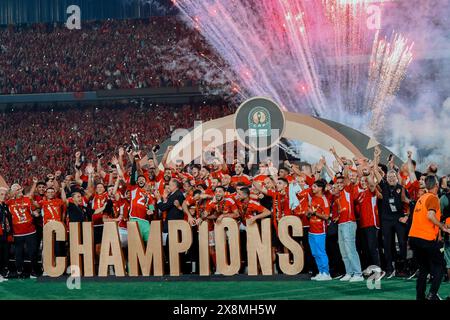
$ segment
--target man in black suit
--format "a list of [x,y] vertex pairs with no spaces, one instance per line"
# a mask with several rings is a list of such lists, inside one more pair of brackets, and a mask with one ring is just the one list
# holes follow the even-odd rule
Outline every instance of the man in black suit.
[[173,220],[184,220],[184,213],[182,207],[182,203],[184,202],[185,198],[181,190],[181,182],[175,179],[171,179],[169,183],[169,194],[164,194],[161,196],[158,192],[154,193],[157,200],[157,207],[161,215],[163,211],[166,212],[166,217],[163,221],[163,242],[166,259],[168,258],[168,221]]

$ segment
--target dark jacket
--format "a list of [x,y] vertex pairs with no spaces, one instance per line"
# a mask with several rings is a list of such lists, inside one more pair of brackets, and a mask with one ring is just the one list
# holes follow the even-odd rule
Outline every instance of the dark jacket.
[[163,201],[158,202],[157,207],[161,212],[166,211],[167,213],[165,221],[163,221],[163,232],[168,234],[168,220],[184,220],[184,212],[176,208],[174,204],[175,200],[179,200],[178,201],[181,206],[185,198],[183,194],[179,189],[169,195],[166,202],[161,202]]
[[402,199],[402,192],[404,195],[405,191],[404,189],[399,183],[395,186],[391,186],[384,180],[382,180],[379,185],[380,185],[382,196],[380,212],[380,218],[384,220],[397,220],[404,216],[404,211]]
[[8,235],[9,234],[13,232],[10,229],[8,233],[6,229],[7,221],[11,229],[12,227],[11,215],[8,206],[4,203],[0,203],[0,221],[1,229],[3,230],[3,234],[4,235],[0,236],[0,240],[6,240]]

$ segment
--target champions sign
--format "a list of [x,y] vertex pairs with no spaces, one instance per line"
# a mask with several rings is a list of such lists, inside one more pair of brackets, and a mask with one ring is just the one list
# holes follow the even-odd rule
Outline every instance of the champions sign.
[[[209,276],[211,271],[210,258],[208,251],[208,224],[204,221],[196,231],[185,220],[172,220],[168,222],[169,232],[167,244],[170,257],[164,257],[162,230],[162,221],[152,221],[148,243],[144,243],[136,222],[128,222],[128,236],[127,265],[125,261],[125,253],[120,243],[117,222],[105,222],[103,232],[99,262],[97,273],[94,266],[94,249],[93,226],[91,222],[77,223],[70,223],[69,230],[70,239],[67,239],[67,231],[63,223],[56,221],[51,221],[44,225],[43,259],[44,271],[51,277],[57,277],[62,276],[69,265],[80,270],[80,276],[89,277],[97,276],[107,277],[109,265],[114,267],[115,275],[119,277],[130,276],[179,276],[181,272],[180,255],[185,253],[191,248],[193,241],[193,232],[198,232],[199,268],[200,276]],[[247,224],[246,232],[246,258],[249,275],[273,275],[271,220],[267,218],[258,223]],[[221,222],[214,225],[215,236],[217,269],[220,274],[230,276],[237,274],[241,267],[240,234],[238,223],[233,218],[224,218]],[[278,226],[278,236],[280,241],[287,250],[283,253],[278,254],[279,267],[284,274],[295,275],[302,271],[304,263],[303,248],[293,237],[300,237],[304,234],[301,221],[297,216],[287,216],[280,220]],[[55,241],[69,241],[69,257],[55,256]],[[169,270],[164,269],[164,260],[169,260]]]

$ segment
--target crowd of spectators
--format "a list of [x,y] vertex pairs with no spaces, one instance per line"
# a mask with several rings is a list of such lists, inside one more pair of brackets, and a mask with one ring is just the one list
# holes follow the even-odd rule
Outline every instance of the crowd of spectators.
[[179,128],[191,128],[197,120],[206,121],[234,113],[234,107],[220,104],[213,106],[208,104],[175,106],[150,104],[134,105],[130,104],[125,106],[116,106],[100,107],[92,106],[81,108],[59,109],[40,111],[19,111],[0,113],[0,171],[8,183],[19,182],[28,185],[31,181],[21,181],[24,177],[43,176],[54,171],[70,172],[74,150],[81,150],[86,160],[95,162],[97,153],[105,153],[105,157],[109,158],[116,151],[117,147],[130,143],[130,134],[137,133],[142,146],[149,147],[170,137],[172,131]]
[[221,70],[222,62],[215,56],[199,33],[194,29],[188,27],[176,17],[154,17],[146,20],[109,20],[98,22],[83,22],[81,30],[70,30],[63,25],[39,24],[28,26],[15,25],[0,29],[0,94],[48,93],[162,87],[201,86],[205,92],[226,91],[230,77]]

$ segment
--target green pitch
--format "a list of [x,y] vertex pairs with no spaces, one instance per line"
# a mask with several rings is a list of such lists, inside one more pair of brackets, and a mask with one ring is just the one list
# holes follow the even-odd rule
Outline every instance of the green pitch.
[[[0,284],[0,293],[1,299],[82,299],[129,299],[133,300],[152,299],[197,299],[201,300],[214,299],[240,299],[244,300],[261,299],[290,299],[307,300],[311,299],[350,300],[355,299],[372,300],[402,300],[415,299],[415,280],[397,279],[382,280],[380,289],[368,289],[366,282],[354,283],[344,283],[336,280],[320,283],[308,280],[290,281],[164,281],[160,282],[152,281],[145,282],[141,281],[123,281],[105,280],[101,281],[81,280],[81,290],[68,290],[65,281],[56,281],[44,282],[33,279],[25,280],[11,280]],[[450,296],[450,284],[443,282],[440,292],[442,297]]]

